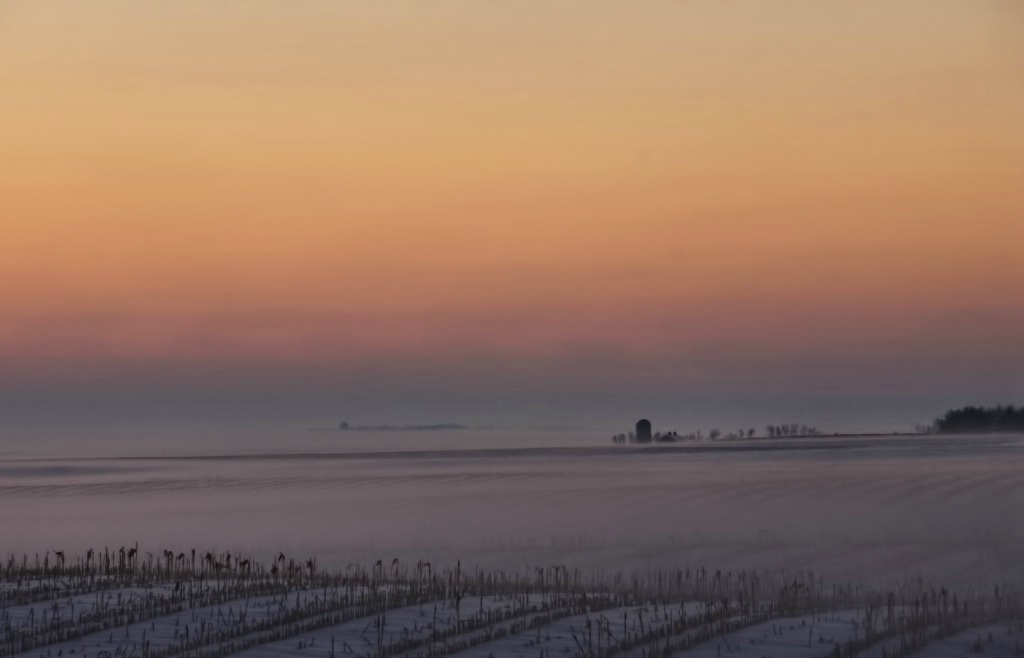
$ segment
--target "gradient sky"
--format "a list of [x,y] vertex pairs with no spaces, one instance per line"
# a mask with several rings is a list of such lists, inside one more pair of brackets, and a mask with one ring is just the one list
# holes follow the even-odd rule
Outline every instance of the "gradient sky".
[[239,392],[394,392],[608,394],[649,386],[674,391],[947,394],[1024,396],[1024,10],[1018,2],[494,2],[174,1],[0,1],[0,392],[59,396],[80,391]]

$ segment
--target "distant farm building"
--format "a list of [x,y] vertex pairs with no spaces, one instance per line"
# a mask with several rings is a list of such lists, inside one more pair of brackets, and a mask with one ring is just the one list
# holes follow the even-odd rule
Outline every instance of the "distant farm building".
[[636,442],[652,442],[652,426],[650,421],[646,419],[641,419],[636,423],[635,430]]

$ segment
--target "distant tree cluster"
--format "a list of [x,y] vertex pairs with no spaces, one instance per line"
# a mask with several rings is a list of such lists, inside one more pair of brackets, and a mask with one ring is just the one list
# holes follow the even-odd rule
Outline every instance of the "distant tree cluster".
[[766,427],[767,437],[772,438],[820,436],[821,432],[817,428],[804,425],[792,424],[769,425]]
[[[755,438],[756,432],[755,428],[741,429],[727,433],[717,428],[713,428],[706,433],[700,430],[687,434],[680,434],[674,431],[666,432],[654,432],[652,441],[659,442],[703,441],[707,440],[716,441],[750,439]],[[767,425],[765,437],[773,438],[804,437],[810,437],[823,436],[821,432],[815,427],[801,424],[793,423],[789,424]],[[637,443],[637,438],[634,432],[614,434],[611,440],[616,444]]]
[[[654,442],[672,442],[690,438],[685,436],[681,437],[673,430],[668,432],[654,432],[652,437]],[[613,443],[619,444],[634,443],[638,442],[635,432],[630,432],[613,435],[612,439]]]
[[[653,432],[653,442],[660,443],[690,441],[719,440],[734,440],[754,437],[756,432],[754,428],[746,430],[741,429],[737,431],[726,434],[714,427],[705,435],[701,429],[687,434],[680,434],[676,431],[658,432]],[[612,440],[615,444],[638,443],[637,437],[633,432],[612,435]]]
[[948,411],[934,422],[934,430],[939,433],[965,433],[1024,432],[1024,407],[1016,407],[1012,405],[990,407],[992,408],[969,406]]

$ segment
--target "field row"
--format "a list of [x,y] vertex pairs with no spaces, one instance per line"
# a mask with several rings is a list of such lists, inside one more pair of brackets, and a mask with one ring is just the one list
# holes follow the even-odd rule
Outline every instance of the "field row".
[[0,656],[39,657],[59,656],[164,658],[170,656],[208,658],[232,655],[252,658],[288,656],[367,658],[660,658],[676,655],[861,656],[959,655],[967,650],[1010,656],[1024,644],[1024,606],[1018,592],[997,588],[989,594],[964,596],[917,582],[889,592],[873,592],[858,586],[826,586],[811,574],[712,573],[705,570],[632,573],[603,578],[553,565],[516,574],[450,569],[434,571],[429,563],[353,566],[341,573],[318,569],[314,560],[277,559],[267,565],[209,553],[198,566],[169,554],[165,563],[136,561],[134,549],[130,558],[77,561],[73,564],[10,560],[0,574]]

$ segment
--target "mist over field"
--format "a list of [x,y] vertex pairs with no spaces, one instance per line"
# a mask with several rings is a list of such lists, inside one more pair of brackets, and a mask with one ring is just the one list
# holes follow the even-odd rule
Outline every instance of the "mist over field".
[[[645,386],[604,392],[570,391],[502,393],[490,391],[411,391],[399,388],[392,392],[282,391],[259,394],[241,391],[233,393],[125,391],[96,389],[56,393],[16,390],[0,396],[0,431],[5,432],[0,454],[14,454],[22,450],[80,455],[165,455],[191,452],[292,450],[297,446],[333,451],[463,447],[545,447],[603,445],[612,435],[629,430],[640,416],[652,419],[655,431],[707,432],[716,428],[726,433],[751,429],[762,435],[768,424],[789,423],[813,425],[824,433],[906,433],[928,424],[946,410],[969,403],[994,404],[1014,399],[1014,391],[895,394],[748,392],[742,394]],[[355,426],[397,426],[453,423],[489,431],[448,434],[329,434],[343,421]]]
[[181,450],[150,458],[19,458],[0,460],[0,517],[7,551],[69,550],[138,543],[150,551],[201,546],[269,556],[278,552],[314,556],[329,566],[396,558],[512,569],[553,561],[603,571],[652,567],[810,570],[831,581],[887,582],[914,576],[977,584],[1019,579],[1024,541],[1024,436],[831,438],[707,443],[684,446],[636,448],[610,446],[482,450],[451,432],[448,451],[409,446],[402,452],[364,452],[325,451],[328,441],[321,437],[287,449],[251,450],[205,457]]

